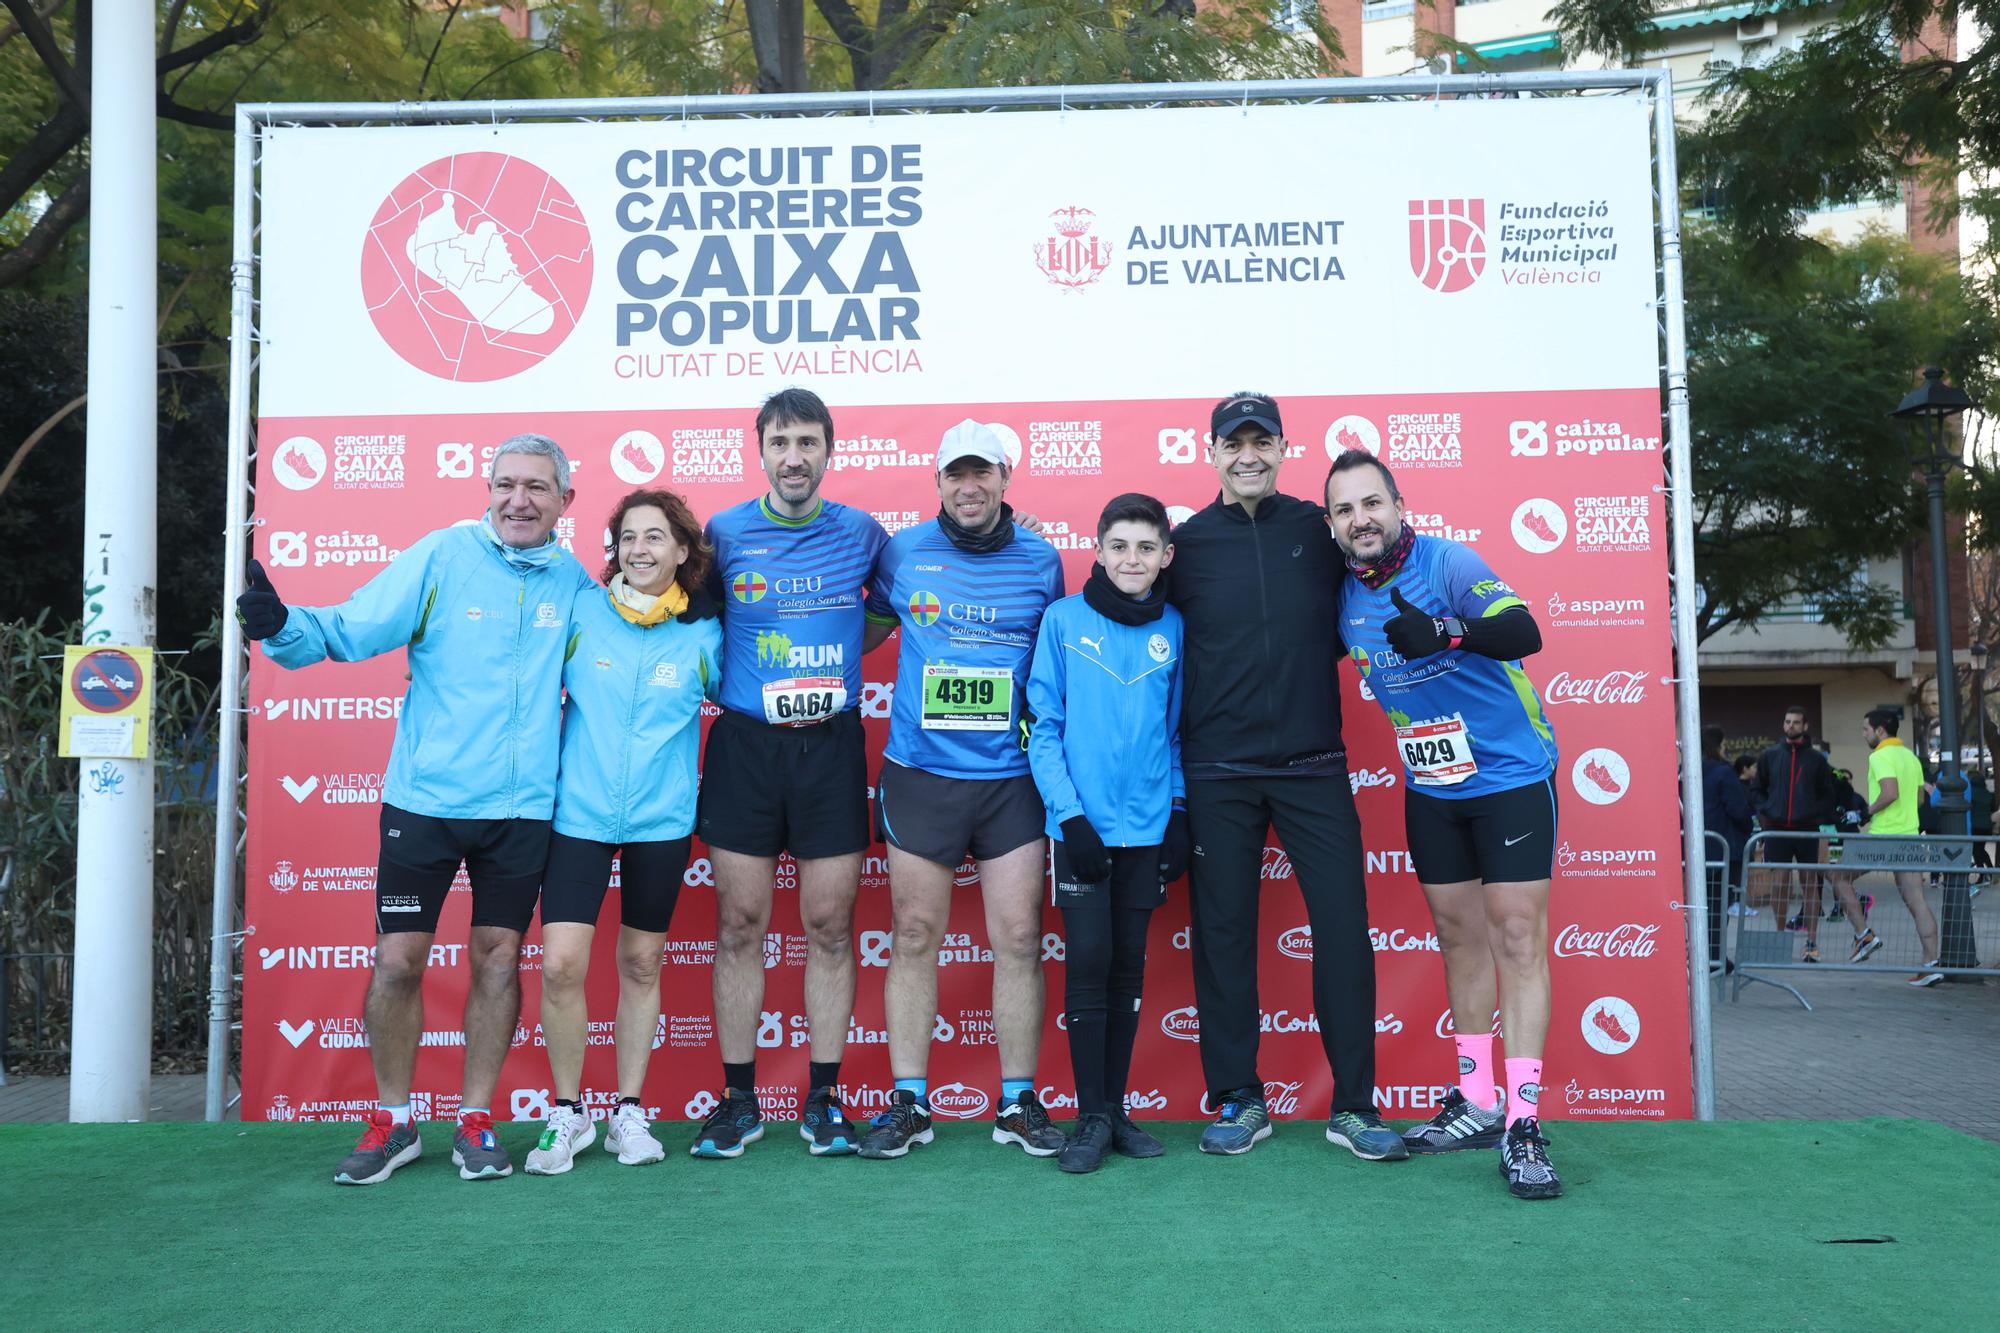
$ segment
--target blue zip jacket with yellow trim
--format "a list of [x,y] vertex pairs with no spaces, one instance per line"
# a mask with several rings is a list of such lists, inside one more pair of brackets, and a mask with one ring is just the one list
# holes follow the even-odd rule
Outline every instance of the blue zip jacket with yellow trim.
[[613,605],[607,589],[577,603],[572,649],[562,675],[567,693],[561,747],[561,769],[553,828],[570,837],[618,845],[673,840],[691,833],[695,817],[701,703],[719,692],[722,626],[714,617],[682,624],[671,617],[646,627],[628,622]]
[[291,606],[283,629],[262,642],[268,659],[291,670],[326,660],[356,662],[407,647],[410,680],[387,767],[384,801],[434,819],[552,818],[557,778],[563,660],[576,598],[598,587],[572,555],[552,542],[528,552],[502,546],[483,521],[440,529],[422,537],[338,606]]
[[1043,615],[1027,688],[1033,720],[1028,749],[1031,769],[1046,808],[1046,834],[1059,838],[1063,821],[1084,813],[1107,847],[1157,846],[1163,840],[1173,800],[1185,797],[1180,741],[1183,624],[1179,612],[1169,605],[1156,622],[1127,626],[1102,615],[1079,594],[1054,602]]

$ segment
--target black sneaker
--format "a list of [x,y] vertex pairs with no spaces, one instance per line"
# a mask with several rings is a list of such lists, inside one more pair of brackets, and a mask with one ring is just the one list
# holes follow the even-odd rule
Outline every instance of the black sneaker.
[[872,1119],[870,1129],[861,1139],[858,1151],[860,1158],[893,1159],[906,1155],[911,1147],[933,1143],[934,1135],[929,1107],[906,1088],[891,1091],[889,1108]]
[[418,1159],[421,1153],[421,1141],[414,1120],[397,1126],[389,1112],[378,1108],[368,1118],[368,1127],[352,1152],[340,1165],[334,1177],[335,1183],[347,1185],[372,1185],[386,1180],[396,1169]]
[[1160,1141],[1136,1125],[1122,1109],[1111,1113],[1112,1150],[1119,1155],[1134,1158],[1151,1158],[1163,1155],[1164,1148]]
[[1031,1087],[1001,1110],[995,1121],[992,1138],[995,1143],[1018,1145],[1031,1156],[1047,1157],[1059,1154],[1066,1142],[1065,1136],[1053,1123]]
[[763,1137],[764,1125],[754,1093],[725,1089],[723,1101],[702,1125],[689,1151],[692,1157],[712,1159],[731,1159],[741,1156],[745,1148]]
[[1523,1199],[1549,1199],[1560,1197],[1563,1189],[1546,1151],[1547,1143],[1536,1117],[1524,1117],[1507,1128],[1499,1148],[1499,1169],[1514,1196]]
[[1088,1114],[1080,1117],[1066,1143],[1060,1150],[1058,1158],[1059,1169],[1066,1173],[1080,1174],[1093,1172],[1098,1169],[1107,1150],[1111,1148],[1113,1140],[1113,1121],[1103,1114]]
[[841,1107],[835,1087],[812,1088],[801,1114],[800,1135],[807,1141],[810,1155],[844,1155],[856,1152],[860,1142],[860,1133]]
[[482,1110],[461,1114],[453,1138],[453,1163],[458,1166],[461,1179],[478,1180],[503,1178],[512,1175],[511,1159],[499,1142],[493,1129],[490,1114]]
[[1411,1153],[1434,1154],[1473,1149],[1488,1149],[1498,1145],[1505,1131],[1504,1117],[1499,1106],[1490,1111],[1477,1107],[1457,1089],[1452,1088],[1442,1109],[1428,1121],[1403,1131],[1403,1142]]

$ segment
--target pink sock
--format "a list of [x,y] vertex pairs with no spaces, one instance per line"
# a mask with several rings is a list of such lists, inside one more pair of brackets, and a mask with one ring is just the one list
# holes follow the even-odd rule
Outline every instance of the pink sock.
[[1511,1127],[1519,1119],[1539,1116],[1537,1105],[1541,1092],[1542,1064],[1540,1059],[1510,1058],[1504,1061],[1508,1097],[1507,1114],[1507,1125]]
[[1462,1095],[1479,1107],[1490,1110],[1497,1106],[1499,1089],[1495,1085],[1493,1062],[1494,1037],[1490,1032],[1474,1035],[1458,1034],[1454,1037],[1458,1067],[1458,1088]]

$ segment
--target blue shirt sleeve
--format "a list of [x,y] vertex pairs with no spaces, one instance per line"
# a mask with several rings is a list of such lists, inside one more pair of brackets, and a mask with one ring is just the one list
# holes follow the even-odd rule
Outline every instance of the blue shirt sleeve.
[[329,607],[290,606],[285,626],[263,643],[266,656],[282,668],[297,669],[325,660],[349,662],[367,659],[408,645],[425,622],[429,600],[436,586],[431,574],[434,559],[453,529],[446,529],[426,535],[359,588],[345,602]]
[[1166,720],[1171,778],[1171,797],[1175,800],[1184,800],[1186,792],[1181,749],[1180,722],[1182,703],[1183,660],[1185,627],[1176,612],[1168,610],[1175,617],[1174,643],[1175,661],[1172,669]]
[[1495,615],[1511,607],[1527,605],[1511,587],[1499,578],[1481,556],[1465,545],[1454,544],[1444,548],[1439,570],[1443,586],[1442,591],[1452,614],[1467,620]]
[[1066,717],[1066,673],[1059,627],[1051,623],[1061,618],[1053,612],[1044,616],[1037,638],[1027,687],[1028,701],[1034,717],[1028,745],[1031,772],[1052,821],[1056,826],[1085,812],[1068,768],[1063,748]]

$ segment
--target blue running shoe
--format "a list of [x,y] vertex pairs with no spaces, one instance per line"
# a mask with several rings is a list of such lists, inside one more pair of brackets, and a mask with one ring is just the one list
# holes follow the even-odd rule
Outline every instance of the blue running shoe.
[[935,1137],[928,1104],[918,1100],[912,1091],[898,1088],[892,1091],[888,1108],[872,1120],[871,1127],[860,1143],[859,1157],[871,1159],[895,1159],[906,1155],[911,1147],[931,1144]]
[[1349,1148],[1355,1156],[1364,1160],[1406,1160],[1410,1150],[1400,1135],[1385,1126],[1380,1116],[1372,1111],[1350,1111],[1336,1111],[1330,1119],[1326,1132],[1327,1141]]
[[1239,1155],[1247,1152],[1258,1142],[1270,1136],[1272,1132],[1268,1110],[1260,1088],[1254,1090],[1245,1088],[1230,1094],[1221,1107],[1217,1120],[1203,1131],[1198,1146],[1202,1152],[1221,1155]]
[[811,1156],[855,1154],[860,1144],[860,1133],[841,1107],[836,1090],[833,1086],[811,1089],[801,1114],[800,1135],[807,1141]]
[[691,1156],[710,1159],[731,1159],[741,1156],[745,1148],[763,1137],[764,1125],[754,1094],[726,1088],[724,1100],[702,1125],[690,1150]]

